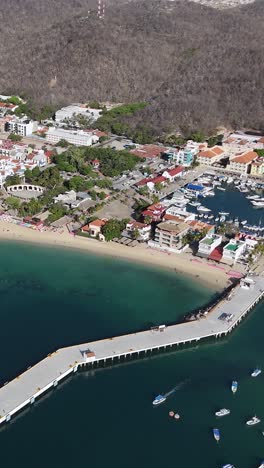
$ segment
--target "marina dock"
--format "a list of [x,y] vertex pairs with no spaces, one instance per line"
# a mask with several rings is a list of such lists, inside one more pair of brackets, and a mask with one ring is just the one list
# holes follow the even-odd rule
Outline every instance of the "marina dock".
[[170,326],[163,325],[144,331],[82,344],[59,349],[0,388],[0,424],[7,422],[19,411],[23,408],[34,403],[47,390],[57,386],[60,381],[70,374],[76,372],[80,367],[93,366],[102,363],[119,361],[121,357],[126,358],[135,355],[144,355],[155,350],[165,350],[182,345],[196,343],[207,338],[220,338],[229,334],[262,298],[264,294],[264,276],[251,276],[241,280],[239,284],[232,289],[229,295],[212,307],[205,316],[199,319]]

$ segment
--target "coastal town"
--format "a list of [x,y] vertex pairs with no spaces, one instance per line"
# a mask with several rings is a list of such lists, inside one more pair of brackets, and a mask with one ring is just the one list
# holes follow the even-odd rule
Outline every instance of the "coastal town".
[[[197,272],[202,269],[201,276],[210,268],[220,277],[223,272],[228,276],[242,277],[247,271],[258,271],[262,266],[264,231],[261,214],[264,203],[264,136],[250,131],[228,131],[206,138],[198,133],[185,140],[179,135],[170,136],[166,142],[136,143],[132,138],[103,131],[100,122],[122,109],[122,104],[117,105],[92,103],[86,104],[73,104],[56,111],[53,117],[34,121],[23,113],[26,103],[16,96],[1,96],[0,109],[0,188],[1,192],[0,221],[1,236],[8,239],[17,238],[31,241],[61,244],[128,258],[142,259],[150,257],[153,263],[162,264],[160,257],[169,257],[170,267]],[[241,199],[249,214],[226,209],[235,192]]]

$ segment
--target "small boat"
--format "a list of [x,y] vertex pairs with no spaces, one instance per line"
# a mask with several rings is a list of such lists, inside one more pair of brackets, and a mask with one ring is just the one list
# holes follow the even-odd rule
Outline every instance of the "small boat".
[[224,408],[220,410],[215,413],[216,416],[218,417],[222,417],[226,415],[229,415],[230,414],[230,410],[225,408]]
[[174,419],[179,420],[180,418],[180,416],[177,412],[176,414],[175,412]]
[[244,225],[242,226],[246,225],[247,221],[248,220],[243,220],[242,222],[241,220],[241,225]]
[[222,223],[225,222],[226,218],[226,217],[222,215],[220,218],[220,222]]
[[219,212],[219,215],[227,216],[231,213],[228,212]]
[[258,468],[264,468],[264,461],[262,461]]
[[222,468],[235,468],[234,465],[230,464],[226,464],[225,466],[224,464]]
[[259,208],[263,208],[264,206],[264,201],[256,201],[252,200],[251,202],[254,207]]
[[260,421],[261,423],[261,420],[255,416],[253,416],[253,418],[247,421],[246,424],[249,426],[255,425],[259,423]]
[[219,217],[216,217],[215,220],[217,223],[219,221]]
[[158,405],[166,401],[166,397],[163,395],[159,395],[153,400],[152,404],[154,405]]
[[260,368],[256,368],[251,374],[252,377],[256,377],[262,373],[260,372],[262,372]]
[[226,191],[226,189],[222,187],[218,186],[216,188],[221,191]]
[[260,196],[258,195],[252,195],[245,197],[249,200],[256,200],[260,198]]
[[213,434],[216,441],[218,442],[220,439],[220,433],[219,429],[215,428],[213,430]]
[[237,391],[238,385],[237,381],[232,381],[231,389],[234,395]]

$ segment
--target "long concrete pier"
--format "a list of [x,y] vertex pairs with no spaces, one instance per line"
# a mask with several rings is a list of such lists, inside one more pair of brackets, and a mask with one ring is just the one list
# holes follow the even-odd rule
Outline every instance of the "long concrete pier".
[[197,320],[169,326],[164,325],[151,330],[120,336],[60,349],[50,355],[17,377],[0,388],[0,424],[9,421],[13,415],[28,405],[34,404],[35,400],[50,388],[57,386],[59,381],[63,379],[68,375],[75,372],[81,367],[89,365],[93,366],[97,363],[118,360],[123,356],[128,357],[135,355],[143,355],[149,351],[169,349],[173,347],[191,343],[196,343],[204,339],[212,337],[218,338],[225,336],[233,330],[247,314],[262,298],[264,294],[264,277],[260,276],[244,278],[231,292],[228,296],[210,309],[206,316]]

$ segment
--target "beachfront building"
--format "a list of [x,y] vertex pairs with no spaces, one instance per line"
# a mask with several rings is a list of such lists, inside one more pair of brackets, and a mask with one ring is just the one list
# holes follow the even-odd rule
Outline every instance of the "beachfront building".
[[244,254],[247,248],[246,242],[240,240],[232,239],[231,239],[227,245],[223,247],[223,260],[225,260],[233,264],[237,262],[240,257]]
[[258,154],[254,151],[247,151],[243,153],[242,153],[231,158],[230,159],[229,165],[227,167],[228,170],[242,174],[249,174],[251,169],[251,166],[254,161],[258,159]]
[[101,228],[106,224],[107,220],[105,219],[97,219],[89,223],[81,228],[81,232],[90,236],[94,238],[98,237],[101,239],[99,240],[104,240],[104,237],[102,233],[101,232]]
[[151,229],[151,224],[141,223],[134,220],[132,220],[126,224],[126,231],[130,237],[135,238],[140,241],[148,241],[150,237]]
[[[166,208],[165,206],[159,203],[155,203],[157,204],[150,205],[147,209],[142,212],[142,216],[144,220],[147,219],[149,219],[151,223],[152,221],[157,222],[161,220],[162,219],[165,212]],[[147,224],[149,224],[148,221]]]
[[64,140],[73,145],[80,146],[91,146],[99,141],[99,137],[93,132],[88,132],[80,130],[78,131],[66,130],[59,128],[49,127],[46,137],[47,141],[52,144],[57,144],[59,141]]
[[251,168],[250,173],[252,176],[257,176],[262,177],[264,174],[264,158],[260,158],[256,160],[251,164]]
[[215,234],[208,234],[199,242],[198,255],[204,257],[209,257],[212,252],[222,243],[222,236]]
[[162,222],[156,226],[154,240],[147,243],[150,247],[171,252],[177,253],[181,252],[183,247],[182,243],[182,239],[188,232],[190,228],[187,223],[183,222],[165,221],[167,222]]
[[34,122],[27,118],[26,116],[20,119],[20,118],[14,116],[12,119],[7,121],[5,130],[8,132],[13,133],[19,135],[23,137],[30,135],[35,131],[37,130],[37,122]]
[[57,123],[66,122],[72,119],[76,116],[81,115],[92,121],[94,121],[98,119],[102,111],[101,109],[95,109],[87,107],[85,104],[73,104],[62,108],[55,113],[55,120]]

